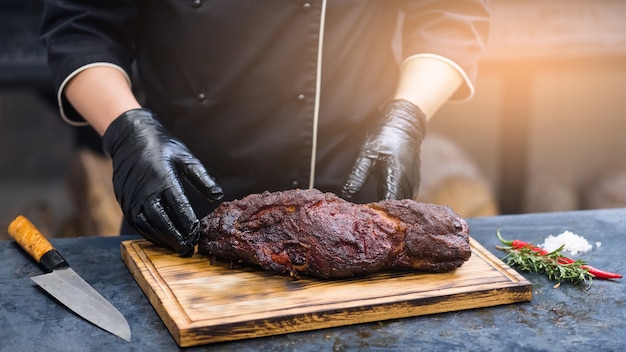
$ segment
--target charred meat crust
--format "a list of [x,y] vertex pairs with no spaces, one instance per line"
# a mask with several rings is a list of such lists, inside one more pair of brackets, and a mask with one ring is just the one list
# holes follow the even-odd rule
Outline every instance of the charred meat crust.
[[324,193],[317,190],[295,190],[268,192],[250,195],[239,200],[223,203],[213,212],[202,219],[202,233],[200,237],[198,250],[200,254],[211,257],[260,265],[264,269],[282,273],[287,272],[295,278],[300,274],[321,278],[345,278],[392,270],[420,270],[434,272],[443,272],[459,268],[471,255],[469,244],[469,229],[466,222],[448,207],[408,200],[391,200],[365,204],[355,204],[344,200],[331,193]]

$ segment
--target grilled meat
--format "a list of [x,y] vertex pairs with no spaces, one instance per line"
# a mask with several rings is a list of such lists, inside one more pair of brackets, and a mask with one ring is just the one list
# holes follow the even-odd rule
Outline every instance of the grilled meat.
[[297,189],[280,192],[253,194],[238,200],[223,203],[213,212],[202,219],[202,232],[199,242],[199,253],[210,257],[251,263],[276,272],[289,272],[294,278],[300,274],[321,278],[345,278],[392,270],[414,270],[436,272],[444,272],[460,267],[471,255],[469,243],[469,229],[466,222],[448,207],[408,200],[389,200],[366,204],[355,204],[342,199],[331,193],[324,193],[317,190],[302,190]]

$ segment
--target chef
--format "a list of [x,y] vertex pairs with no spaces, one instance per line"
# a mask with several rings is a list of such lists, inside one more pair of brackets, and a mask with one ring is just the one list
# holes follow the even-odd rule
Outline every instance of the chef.
[[126,220],[121,232],[137,231],[149,240],[172,249],[182,256],[191,255],[200,230],[198,218],[214,209],[222,201],[236,199],[251,193],[298,188],[316,188],[341,195],[355,202],[416,197],[420,179],[419,149],[429,120],[446,100],[467,101],[473,94],[479,56],[483,52],[489,28],[487,1],[247,0],[119,1],[46,0],[41,29],[56,88],[62,118],[72,125],[91,125],[102,137],[104,151],[113,159],[113,186]]

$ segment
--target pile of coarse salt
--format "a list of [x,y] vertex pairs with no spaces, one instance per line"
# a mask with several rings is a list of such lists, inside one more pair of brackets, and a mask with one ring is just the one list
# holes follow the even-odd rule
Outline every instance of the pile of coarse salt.
[[[564,245],[563,252],[567,252],[571,255],[583,254],[592,250],[593,246],[583,237],[569,231],[566,231],[556,236],[549,235],[540,247],[549,252],[551,252]],[[597,247],[601,246],[601,242],[596,242]]]

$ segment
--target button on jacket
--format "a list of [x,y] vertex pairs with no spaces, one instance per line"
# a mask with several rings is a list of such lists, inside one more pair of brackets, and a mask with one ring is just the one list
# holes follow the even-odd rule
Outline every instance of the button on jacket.
[[[64,117],[79,124],[81,119],[63,97],[63,87],[72,76],[91,65],[113,65],[130,75],[136,63],[138,81],[145,99],[144,105],[152,110],[171,133],[184,142],[224,189],[225,200],[239,198],[249,193],[310,186],[338,193],[352,165],[367,130],[378,117],[378,108],[392,97],[398,81],[400,63],[425,54],[447,61],[463,74],[465,82],[453,98],[462,99],[471,95],[479,57],[487,37],[489,14],[484,1],[455,1],[334,0],[322,1],[274,0],[213,0],[61,1],[47,0],[42,26],[42,33]],[[359,202],[376,200],[375,187],[369,187]],[[207,205],[196,204],[200,215],[209,210]]]

